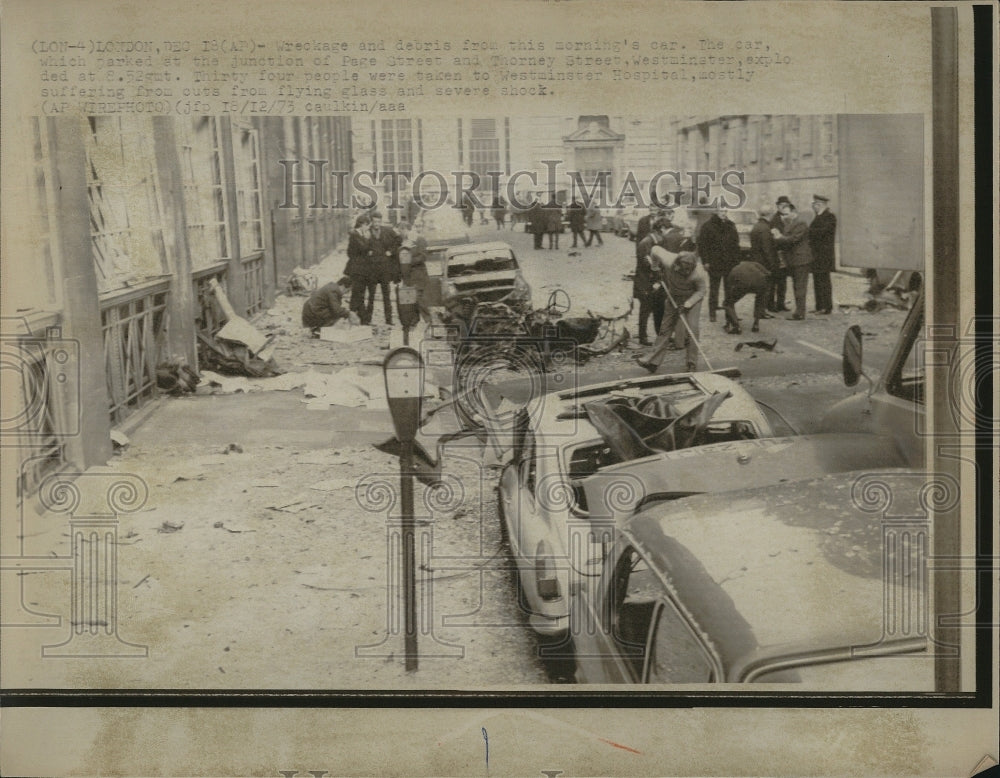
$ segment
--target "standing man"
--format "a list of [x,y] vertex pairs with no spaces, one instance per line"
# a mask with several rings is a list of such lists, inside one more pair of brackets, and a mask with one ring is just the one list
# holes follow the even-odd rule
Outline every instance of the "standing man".
[[468,191],[463,197],[461,205],[461,210],[463,215],[463,219],[467,226],[471,227],[472,225],[475,212],[475,207],[472,199]]
[[549,203],[543,208],[544,216],[545,230],[548,236],[548,248],[559,250],[559,235],[562,230],[562,207],[557,201],[555,192],[551,192]]
[[651,260],[651,251],[656,246],[661,246],[670,227],[670,223],[664,219],[658,219],[653,223],[651,231],[636,245],[636,263],[633,284],[633,297],[639,301],[638,336],[640,345],[650,345],[648,334],[648,320],[652,313],[655,334],[659,334],[664,314],[664,292],[658,274],[654,272]]
[[739,236],[735,225],[728,217],[723,208],[716,206],[701,228],[696,239],[698,252],[709,278],[709,320],[715,323],[717,310],[719,306],[719,296],[720,284],[724,287],[729,273],[740,261]]
[[569,223],[573,238],[572,248],[577,248],[578,237],[585,246],[587,242],[584,233],[586,214],[584,207],[574,198],[567,208],[567,212]]
[[495,221],[497,230],[502,230],[504,223],[507,207],[504,199],[498,195],[495,194],[492,209],[492,214]]
[[546,221],[545,214],[539,201],[535,199],[529,209],[527,215],[529,230],[533,235],[533,246],[536,250],[542,248],[542,242],[545,231]]
[[775,288],[779,263],[778,253],[774,243],[774,237],[771,231],[772,225],[772,219],[776,209],[767,202],[763,202],[757,210],[758,220],[751,230],[749,237],[750,243],[749,260],[763,266],[768,274],[768,287],[764,300],[766,308],[762,318],[773,318],[766,310],[774,310]]
[[835,251],[834,246],[836,227],[836,217],[829,209],[829,197],[814,193],[812,206],[815,216],[809,226],[808,241],[812,257],[812,269],[816,310],[817,314],[831,314],[833,307],[831,274],[835,266]]
[[[786,303],[787,287],[787,281],[789,273],[785,251],[777,251],[778,263],[773,274],[773,295],[769,309],[773,312],[784,312],[789,310]],[[785,218],[789,213],[791,202],[787,196],[781,195],[776,202],[776,210],[771,217],[770,224],[773,238],[774,231],[784,232]]]
[[370,212],[371,226],[369,241],[369,261],[373,271],[368,281],[368,296],[363,321],[370,323],[373,315],[375,288],[379,286],[383,302],[385,321],[389,326],[393,324],[392,305],[389,289],[390,282],[398,283],[400,278],[398,258],[399,238],[392,229],[382,224],[382,215],[377,211]]
[[357,217],[354,227],[349,234],[347,250],[348,261],[344,269],[345,276],[350,279],[350,310],[358,315],[359,319],[364,323],[365,315],[365,295],[369,277],[371,273],[369,253],[369,229],[370,219],[367,214],[362,214]]
[[401,276],[401,282],[415,290],[417,305],[421,318],[425,324],[429,324],[431,320],[430,310],[426,303],[426,290],[429,283],[429,276],[426,266],[428,242],[424,236],[417,236],[414,240],[407,238],[399,248],[399,256]]
[[772,230],[776,246],[779,251],[784,251],[786,260],[792,280],[795,308],[790,320],[805,320],[806,295],[812,259],[808,239],[809,227],[798,213],[793,204],[788,203],[787,214],[783,218],[783,232]]
[[585,246],[590,247],[596,238],[598,245],[603,246],[603,239],[601,235],[601,230],[603,226],[603,216],[596,202],[592,201],[586,211],[585,226],[589,233],[585,241]]
[[653,223],[658,217],[656,209],[650,206],[649,212],[637,221],[635,239],[636,244],[643,240],[651,232]]
[[[682,252],[674,256],[661,247],[657,246],[651,250],[651,260],[654,271],[664,286],[666,294],[663,326],[651,350],[645,357],[637,356],[638,364],[653,374],[658,370],[669,348],[669,334],[679,325],[687,330],[686,357],[686,368],[688,372],[696,371],[701,300],[705,297],[708,279],[694,252]],[[683,317],[685,324],[679,320]]]

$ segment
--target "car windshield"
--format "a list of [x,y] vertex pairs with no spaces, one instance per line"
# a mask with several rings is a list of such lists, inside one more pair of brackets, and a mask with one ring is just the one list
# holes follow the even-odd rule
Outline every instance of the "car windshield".
[[517,269],[517,264],[512,252],[508,249],[497,248],[492,250],[462,253],[448,258],[448,277],[454,277],[482,273]]
[[[603,468],[626,461],[617,455],[606,441],[600,439],[566,447],[562,454],[562,465],[574,497],[574,510],[581,514],[587,514],[588,506],[583,481]],[[684,449],[685,455],[693,448],[718,443],[761,438],[753,422],[745,420],[714,420],[698,431],[694,440],[688,448]]]

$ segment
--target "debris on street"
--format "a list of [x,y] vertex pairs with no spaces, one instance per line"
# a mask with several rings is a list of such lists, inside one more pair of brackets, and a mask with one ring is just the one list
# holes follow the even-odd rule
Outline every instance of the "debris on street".
[[285,281],[285,290],[287,295],[294,296],[304,296],[308,297],[310,293],[318,288],[318,275],[312,270],[307,270],[299,266],[293,269]]
[[769,351],[774,351],[777,342],[777,338],[770,341],[758,340],[757,341],[741,342],[736,345],[734,349],[736,351],[741,351],[743,347],[747,347]]
[[175,395],[194,392],[200,380],[199,374],[182,360],[163,362],[157,366],[156,371],[157,387],[168,394]]
[[319,337],[321,340],[340,343],[356,343],[360,341],[371,339],[373,337],[371,327],[363,325],[353,325],[344,318],[333,325],[328,327],[324,327],[320,329]]

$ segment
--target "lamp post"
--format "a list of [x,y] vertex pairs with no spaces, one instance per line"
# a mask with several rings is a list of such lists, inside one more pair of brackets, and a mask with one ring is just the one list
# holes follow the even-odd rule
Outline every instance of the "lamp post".
[[415,564],[414,479],[413,444],[420,420],[423,388],[423,365],[419,352],[407,345],[391,351],[386,357],[383,366],[388,404],[397,438],[400,443],[400,489],[401,501],[404,609],[405,665],[407,671],[417,670],[418,664]]

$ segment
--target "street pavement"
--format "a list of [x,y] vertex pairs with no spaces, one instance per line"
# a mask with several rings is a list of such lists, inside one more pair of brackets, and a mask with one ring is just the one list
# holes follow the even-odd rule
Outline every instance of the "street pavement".
[[[121,637],[150,648],[146,661],[132,662],[94,657],[58,664],[40,661],[39,645],[58,642],[57,629],[20,630],[5,636],[5,669],[18,685],[79,688],[245,689],[474,688],[531,685],[566,680],[566,667],[543,663],[518,605],[509,555],[500,536],[495,497],[496,467],[468,442],[450,451],[444,463],[449,485],[441,494],[418,489],[417,504],[423,529],[433,535],[419,572],[420,591],[434,598],[420,643],[426,654],[417,673],[405,673],[391,586],[398,584],[393,528],[397,516],[398,460],[371,447],[392,435],[392,425],[386,409],[306,403],[298,390],[163,398],[126,425],[132,443],[109,463],[114,471],[136,473],[150,485],[149,503],[142,511],[121,520],[117,561]],[[804,322],[767,319],[759,335],[730,336],[702,316],[702,346],[713,368],[738,367],[751,394],[775,408],[801,432],[812,431],[826,408],[851,393],[840,379],[840,343],[847,325],[860,323],[865,334],[865,365],[873,377],[889,352],[905,313],[890,309],[871,314],[850,307],[826,317],[811,316]],[[603,247],[573,249],[564,234],[560,250],[533,250],[529,234],[475,226],[474,239],[504,239],[514,247],[538,306],[558,287],[570,294],[573,317],[592,312],[612,317],[628,311],[635,244],[608,234]],[[376,379],[390,340],[378,326],[361,348],[314,341],[295,322],[302,299],[279,297],[274,308],[255,322],[277,334],[283,370],[333,373],[349,366]],[[545,378],[560,387],[647,374],[633,362],[634,344]],[[60,613],[70,596],[68,576],[55,571],[34,573],[25,592],[25,605],[43,613]],[[64,523],[56,522],[29,540],[38,555],[68,554]],[[856,274],[834,276],[836,302],[862,304],[865,281]],[[345,259],[338,252],[316,266],[322,281],[338,275]],[[754,340],[777,340],[773,352],[736,344]],[[683,370],[683,354],[674,351],[662,371]],[[447,388],[447,370],[433,378]],[[743,316],[749,315],[752,300],[742,301]],[[635,332],[635,313],[623,325]]]

